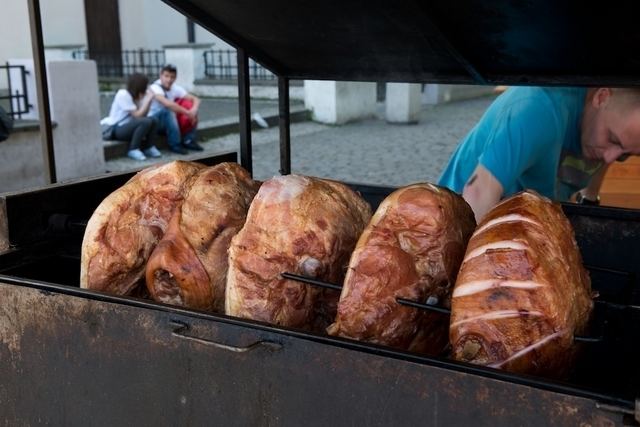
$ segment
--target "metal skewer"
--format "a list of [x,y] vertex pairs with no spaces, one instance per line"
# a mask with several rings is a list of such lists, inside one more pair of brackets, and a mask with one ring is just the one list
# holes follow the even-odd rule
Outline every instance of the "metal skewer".
[[[286,272],[280,274],[282,278],[293,280],[312,285],[334,290],[341,290],[343,286],[336,284],[322,281],[304,276],[294,274]],[[399,304],[412,307],[450,315],[450,310],[433,304],[423,303],[398,297],[396,300]],[[437,299],[433,298],[436,302]],[[431,298],[427,301],[431,300]]]
[[304,276],[294,274],[285,272],[280,274],[282,278],[293,280],[312,285],[325,288],[327,289],[338,290],[338,291],[342,289],[341,285],[331,283],[322,281]]
[[397,297],[396,300],[399,304],[416,308],[431,311],[440,313],[450,315],[451,313],[450,309],[443,307],[426,303],[422,303],[415,301]]
[[[451,309],[428,303],[432,298],[431,296],[427,301],[427,303],[423,303],[403,298],[397,297],[396,302],[402,305],[435,312],[442,314],[451,315]],[[333,290],[341,290],[342,286],[337,284],[326,282],[308,277],[285,272],[280,274],[282,278],[298,281],[307,284]],[[574,341],[584,343],[599,343],[603,341],[603,337],[574,336]]]

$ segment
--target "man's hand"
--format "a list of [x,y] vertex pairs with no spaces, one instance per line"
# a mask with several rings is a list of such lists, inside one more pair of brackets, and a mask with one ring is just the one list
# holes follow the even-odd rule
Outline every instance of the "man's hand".
[[584,201],[586,198],[587,204],[599,204],[599,195],[600,189],[606,175],[606,173],[610,165],[605,163],[596,173],[594,173],[586,187],[574,193],[570,196],[569,201],[575,203],[580,199]]
[[471,207],[475,215],[476,221],[478,224],[484,216],[494,205],[498,203],[502,196],[504,189],[498,180],[494,177],[490,171],[480,164],[478,165],[465,185],[462,195],[463,197]]
[[200,99],[196,96],[190,93],[189,93],[184,97],[192,101],[192,105],[190,110],[195,114],[193,115],[197,115],[199,108],[200,103]]

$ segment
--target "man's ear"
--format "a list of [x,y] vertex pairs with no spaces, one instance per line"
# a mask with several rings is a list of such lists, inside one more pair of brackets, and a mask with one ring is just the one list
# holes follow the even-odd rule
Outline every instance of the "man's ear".
[[611,88],[601,87],[596,90],[592,99],[592,106],[598,109],[603,107],[607,105],[610,101],[611,95],[612,97],[612,92]]

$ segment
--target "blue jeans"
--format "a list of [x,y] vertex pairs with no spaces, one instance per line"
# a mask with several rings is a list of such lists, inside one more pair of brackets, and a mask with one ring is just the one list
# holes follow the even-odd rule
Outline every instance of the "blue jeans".
[[195,128],[181,137],[180,131],[175,113],[166,108],[164,108],[150,116],[154,118],[158,121],[158,131],[167,135],[167,141],[170,147],[178,147],[183,140],[186,143],[190,143],[191,141],[195,141],[195,136],[196,130]]

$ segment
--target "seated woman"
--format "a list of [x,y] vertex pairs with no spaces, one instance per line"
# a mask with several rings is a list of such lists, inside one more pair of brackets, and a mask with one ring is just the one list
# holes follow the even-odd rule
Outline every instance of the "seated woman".
[[130,76],[127,82],[127,88],[118,90],[111,106],[109,116],[102,119],[101,125],[115,125],[113,135],[116,140],[129,141],[127,156],[133,159],[142,161],[149,157],[161,157],[161,153],[154,145],[157,127],[157,121],[153,118],[146,116],[154,95],[148,88],[148,79],[144,74],[135,73]]

